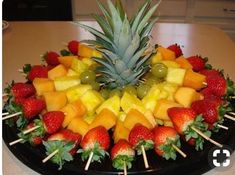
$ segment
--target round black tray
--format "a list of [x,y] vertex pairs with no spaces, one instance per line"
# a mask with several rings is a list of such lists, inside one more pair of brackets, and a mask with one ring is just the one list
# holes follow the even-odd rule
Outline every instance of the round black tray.
[[[46,175],[69,175],[90,174],[99,175],[116,174],[120,174],[120,171],[118,171],[113,168],[109,157],[107,157],[100,163],[93,162],[90,166],[89,171],[85,172],[84,169],[86,162],[82,162],[80,156],[78,155],[75,156],[73,161],[65,164],[62,170],[58,171],[58,166],[50,162],[42,163],[42,159],[46,156],[44,147],[42,146],[33,147],[27,143],[23,144],[19,143],[13,146],[9,146],[9,142],[16,140],[18,132],[15,127],[11,128],[3,122],[3,132],[3,138],[6,144],[10,150],[19,160],[32,169],[41,174]],[[145,169],[142,157],[141,155],[136,157],[136,159],[133,163],[132,168],[128,170],[128,174],[138,174],[142,175],[144,174],[148,175],[155,174],[165,174],[163,175],[179,173],[184,174],[201,174],[206,172],[212,169],[208,163],[208,153],[213,146],[212,144],[206,141],[205,142],[203,151],[197,151],[191,146],[181,140],[182,146],[182,150],[187,154],[187,158],[183,158],[179,155],[177,155],[177,159],[175,161],[171,160],[166,160],[158,156],[153,150],[147,152],[148,162],[149,160],[150,167],[149,169]],[[217,133],[213,133],[212,138],[221,143],[228,146],[233,150],[235,149],[235,139],[234,135],[235,131],[235,122],[231,121],[225,120],[224,125],[230,127],[227,131],[222,129]]]

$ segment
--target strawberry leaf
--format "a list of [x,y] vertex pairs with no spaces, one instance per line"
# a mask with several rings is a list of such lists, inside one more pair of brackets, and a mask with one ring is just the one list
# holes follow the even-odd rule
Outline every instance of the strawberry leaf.
[[123,170],[124,168],[124,162],[126,163],[127,169],[130,169],[132,167],[132,163],[130,162],[134,161],[134,156],[122,155],[117,155],[112,161],[112,163],[113,167],[119,170]]
[[151,140],[140,140],[136,146],[135,145],[136,152],[137,150],[137,155],[141,155],[142,153],[141,145],[142,146],[144,146],[145,151],[152,149],[153,149],[154,145],[154,142]]
[[28,74],[31,70],[32,67],[31,64],[25,64],[23,67],[23,73]]
[[64,49],[60,51],[61,56],[69,56],[73,55],[71,52],[65,49]]

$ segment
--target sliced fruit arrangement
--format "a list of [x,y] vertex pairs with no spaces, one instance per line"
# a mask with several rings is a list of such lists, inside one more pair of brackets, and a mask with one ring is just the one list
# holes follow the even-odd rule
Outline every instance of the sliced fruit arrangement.
[[21,71],[26,78],[26,82],[12,83],[5,91],[4,96],[7,100],[4,108],[3,119],[11,126],[15,125],[20,132],[18,139],[9,144],[13,145],[19,142],[28,142],[35,146],[42,143],[45,147],[47,156],[43,161],[43,163],[50,159],[61,168],[64,163],[73,160],[73,154],[80,153],[82,160],[86,160],[85,171],[89,170],[90,163],[94,161],[100,162],[108,154],[109,149],[114,169],[122,170],[126,174],[135,158],[135,151],[143,156],[145,168],[151,167],[145,152],[153,148],[158,155],[167,159],[176,159],[177,152],[186,158],[186,154],[180,149],[180,138],[190,144],[195,146],[196,150],[203,149],[203,144],[205,139],[218,146],[223,146],[216,141],[211,139],[211,134],[219,129],[230,129],[222,124],[224,120],[235,120],[231,100],[235,97],[233,83],[230,79],[224,76],[223,71],[215,70],[207,63],[208,59],[197,55],[186,58],[179,44],[173,44],[168,47],[157,45],[150,47],[150,35],[157,18],[150,20],[160,2],[155,5],[151,5],[151,0],[146,1],[133,18],[129,20],[122,6],[121,0],[117,0],[115,5],[109,0],[106,7],[98,1],[98,4],[104,16],[93,15],[101,28],[102,32],[80,23],[77,24],[95,36],[95,40],[78,41],[74,40],[70,41],[65,48],[58,53],[53,51],[47,51],[43,56],[44,62],[40,65],[34,65],[26,64]]

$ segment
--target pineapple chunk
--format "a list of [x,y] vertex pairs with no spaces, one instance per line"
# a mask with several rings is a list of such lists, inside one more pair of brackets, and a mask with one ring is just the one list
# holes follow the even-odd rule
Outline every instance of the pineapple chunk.
[[115,95],[111,97],[105,101],[97,108],[96,113],[100,113],[103,109],[109,109],[111,111],[117,116],[119,115],[120,107],[120,97],[116,95]]
[[78,76],[65,76],[61,77],[55,78],[54,83],[55,85],[55,89],[58,91],[62,91],[77,85],[80,84],[80,80]]
[[113,112],[108,109],[103,109],[95,118],[91,124],[90,123],[89,129],[90,129],[94,128],[98,126],[103,126],[108,130],[112,128],[116,123],[117,117]]
[[82,58],[82,62],[84,63],[89,67],[94,64],[96,63],[90,58]]
[[37,95],[39,96],[43,95],[44,92],[51,92],[55,90],[54,83],[52,80],[45,78],[36,78],[33,80],[33,84],[36,90]]
[[85,122],[86,120],[86,124],[87,123],[90,125],[94,120],[96,116],[95,113],[91,112],[87,113],[83,118]]
[[88,69],[88,66],[80,60],[78,59],[73,59],[71,66],[71,69],[75,71],[75,73],[76,71],[79,76],[80,74]]
[[122,111],[120,111],[118,117],[119,120],[123,122],[124,122],[124,121],[126,117],[126,113]]
[[75,71],[71,69],[68,69],[67,76],[78,76],[79,74]]
[[162,60],[162,54],[159,52],[158,52],[152,56],[151,59],[151,64],[153,65],[157,63]]
[[135,109],[131,109],[127,114],[127,115],[124,121],[124,126],[130,130],[135,126],[135,124],[139,123],[145,126],[150,129],[154,128],[153,127],[152,125],[144,115],[145,114],[143,114],[137,110]]
[[146,112],[144,114],[146,118],[147,120],[148,118],[148,120],[152,125],[153,127],[157,125],[156,121],[153,114],[150,110],[146,110]]
[[193,68],[189,61],[185,58],[183,56],[179,56],[181,57],[178,57],[175,61],[179,64],[181,68],[186,69],[192,69]]
[[169,68],[180,68],[180,66],[177,62],[173,61],[167,61],[164,60],[160,62],[165,65]]
[[81,96],[87,92],[87,91],[92,89],[92,86],[90,85],[81,84],[76,86],[75,86],[71,88],[67,89],[66,94],[67,97],[69,102],[70,103],[79,99],[80,99]]
[[166,81],[170,83],[174,83],[181,86],[183,85],[183,83],[186,71],[185,69],[177,68],[168,68],[168,72],[167,74]]
[[164,122],[164,126],[174,127],[172,121],[168,120],[165,120]]
[[180,87],[176,92],[174,97],[177,102],[185,107],[190,107],[192,103],[193,102],[199,100],[200,100],[201,96],[200,93],[196,92],[196,90],[192,88],[186,87]]
[[196,90],[200,90],[200,89],[205,87],[204,83],[206,82],[206,76],[202,74],[195,72],[189,69],[188,71],[187,69],[185,76],[183,84],[184,86],[194,88]]
[[88,112],[94,112],[96,109],[104,100],[100,94],[96,91],[92,90],[87,90],[89,91],[85,91],[87,92],[80,97],[82,98],[80,98],[83,103],[86,107]]
[[114,131],[113,136],[114,143],[118,142],[120,139],[124,139],[128,141],[129,137],[130,130],[125,127],[123,122],[119,120],[118,120],[115,127]]
[[173,60],[177,57],[175,57],[175,53],[172,51],[166,48],[162,47],[158,47],[157,50],[157,51],[161,53],[162,55],[163,60]]
[[154,114],[155,118],[162,120],[170,120],[170,119],[167,112],[168,109],[174,107],[181,107],[183,106],[179,104],[172,101],[167,100],[163,99],[161,99],[157,101],[157,104],[154,110]]
[[67,73],[67,71],[64,65],[61,64],[57,66],[49,71],[48,72],[48,78],[52,79],[50,80],[55,80],[55,78],[65,76]]
[[64,107],[67,103],[67,98],[65,93],[63,92],[45,92],[43,95],[44,98],[46,103],[47,109],[47,111],[55,111],[59,110]]
[[72,63],[73,59],[78,59],[78,56],[60,56],[62,57],[58,57],[60,63],[66,67],[66,68],[70,68]]
[[74,118],[73,118],[71,122],[69,124],[67,128],[76,133],[78,133],[82,135],[83,136],[86,134],[89,129],[89,125],[83,120],[84,119],[80,117],[76,117]]

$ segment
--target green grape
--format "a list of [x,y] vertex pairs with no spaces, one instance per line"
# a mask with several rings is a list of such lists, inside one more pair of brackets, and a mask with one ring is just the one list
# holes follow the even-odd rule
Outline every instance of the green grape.
[[141,99],[147,94],[150,88],[150,86],[146,84],[140,84],[137,88],[137,96]]
[[105,99],[108,99],[110,94],[110,90],[106,89],[101,89],[100,92],[101,96]]
[[128,85],[123,88],[123,93],[126,92],[133,95],[137,95],[137,91],[135,87],[132,85]]
[[160,78],[165,78],[167,74],[168,69],[167,66],[161,63],[159,63],[155,64],[151,69],[151,72],[155,77]]
[[122,95],[122,93],[120,89],[115,89],[111,90],[111,91],[109,95],[109,97],[111,97],[115,95],[118,95],[120,98]]
[[92,87],[93,89],[99,91],[100,87],[100,84],[98,82],[94,81],[93,81],[89,83]]
[[153,76],[150,76],[147,80],[146,78],[145,84],[149,85],[150,87],[154,85],[155,84],[161,83],[163,80],[156,77],[152,75]]
[[85,72],[81,73],[80,77],[82,85],[83,84],[89,84],[91,82],[95,81],[96,76],[95,72],[94,72],[90,70],[86,70],[88,71],[83,71]]

